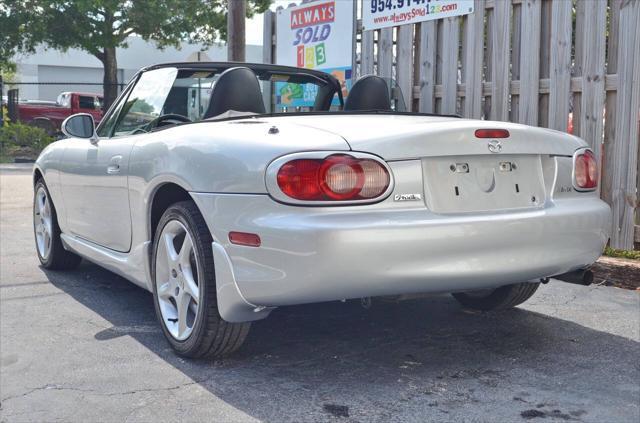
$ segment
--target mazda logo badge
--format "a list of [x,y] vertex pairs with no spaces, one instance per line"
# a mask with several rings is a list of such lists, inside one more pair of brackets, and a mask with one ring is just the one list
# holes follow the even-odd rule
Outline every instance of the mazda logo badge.
[[496,140],[490,140],[488,144],[488,148],[491,153],[497,153],[501,152],[502,148],[502,145],[500,141]]

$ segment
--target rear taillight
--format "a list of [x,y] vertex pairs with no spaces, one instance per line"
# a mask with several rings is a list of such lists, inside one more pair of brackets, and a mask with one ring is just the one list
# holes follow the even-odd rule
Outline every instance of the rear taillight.
[[592,190],[596,188],[598,183],[598,169],[596,157],[591,150],[586,149],[577,152],[574,158],[574,181],[576,189],[581,190]]
[[390,175],[386,168],[376,160],[365,158],[357,158],[344,154],[336,154],[323,158],[304,158],[291,160],[282,165],[277,172],[277,184],[281,191],[290,198],[305,201],[348,201],[369,200],[377,198],[387,191],[390,183]]

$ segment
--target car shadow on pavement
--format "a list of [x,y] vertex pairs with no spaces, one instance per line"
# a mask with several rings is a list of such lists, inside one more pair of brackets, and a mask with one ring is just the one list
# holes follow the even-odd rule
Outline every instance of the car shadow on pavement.
[[[293,420],[344,417],[366,420],[372,416],[381,421],[399,418],[409,408],[427,409],[443,418],[455,418],[455,411],[468,407],[482,409],[496,403],[510,403],[517,417],[553,417],[565,420],[579,419],[593,411],[581,403],[606,402],[623,407],[637,397],[640,366],[636,359],[640,351],[639,344],[635,341],[520,308],[497,313],[478,313],[462,310],[450,296],[429,297],[397,303],[379,300],[369,309],[360,308],[359,302],[313,304],[278,309],[266,320],[255,322],[244,346],[232,357],[216,361],[188,360],[176,356],[165,341],[156,320],[151,294],[119,277],[85,261],[77,271],[65,273],[45,272],[51,283],[108,321],[111,327],[96,331],[94,338],[103,343],[122,336],[130,336],[223,401],[257,419],[274,420],[286,415]],[[556,392],[574,392],[566,397],[555,396]]]

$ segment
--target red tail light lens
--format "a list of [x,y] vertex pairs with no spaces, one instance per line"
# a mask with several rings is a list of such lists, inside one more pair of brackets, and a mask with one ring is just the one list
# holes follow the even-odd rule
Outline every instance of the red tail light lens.
[[510,135],[509,131],[504,129],[477,129],[475,132],[475,137],[478,138],[508,138]]
[[373,199],[383,194],[388,188],[390,181],[390,175],[383,165],[372,159],[359,159],[343,154],[335,154],[322,159],[298,159],[290,161],[281,166],[277,174],[277,182],[280,189],[283,193],[292,198],[305,201],[347,201]]
[[574,179],[576,188],[583,190],[591,190],[596,188],[598,183],[598,170],[597,161],[594,154],[591,150],[584,150],[575,155],[574,166]]

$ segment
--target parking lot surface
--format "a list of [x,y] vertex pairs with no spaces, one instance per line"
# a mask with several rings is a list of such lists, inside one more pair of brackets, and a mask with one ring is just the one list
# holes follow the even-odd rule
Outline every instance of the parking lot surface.
[[155,319],[151,295],[113,274],[85,261],[78,270],[66,273],[46,272],[37,265],[31,225],[31,180],[28,166],[3,166],[0,171],[1,219],[0,264],[0,422],[35,421],[425,421],[533,421],[640,422],[640,305],[639,292],[601,286],[581,287],[554,281],[540,288],[531,300],[517,309],[496,313],[476,313],[462,310],[450,296],[437,296],[400,302],[374,300],[371,309],[361,308],[358,302],[318,304],[278,309],[266,320],[255,323],[244,347],[234,357],[214,362],[186,360],[176,356],[168,346]]

